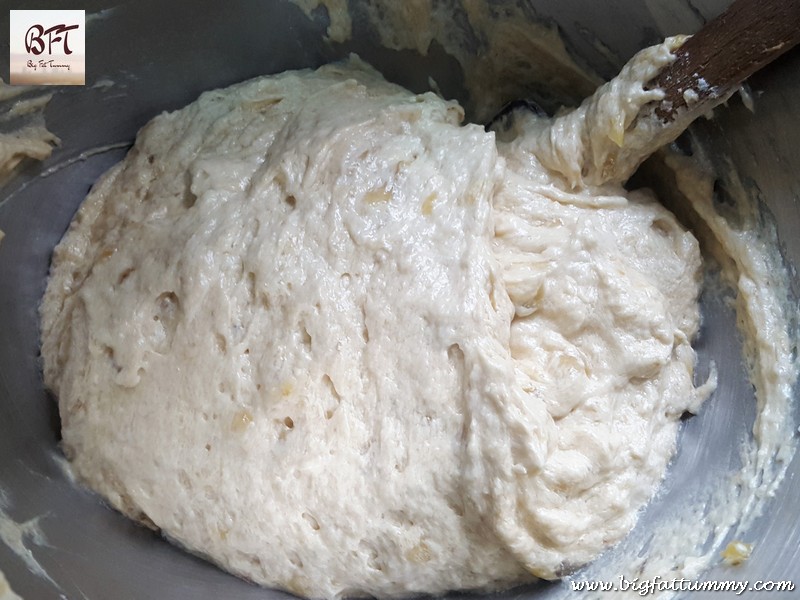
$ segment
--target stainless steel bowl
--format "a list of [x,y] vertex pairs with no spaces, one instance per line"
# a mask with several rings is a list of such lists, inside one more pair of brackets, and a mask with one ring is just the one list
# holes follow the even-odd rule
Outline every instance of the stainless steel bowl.
[[[184,552],[104,506],[98,498],[70,483],[58,462],[59,421],[55,400],[44,391],[40,374],[37,307],[44,289],[50,254],[95,178],[124,156],[125,148],[102,149],[105,145],[132,141],[138,128],[160,111],[175,109],[195,99],[200,92],[262,74],[318,65],[357,52],[391,79],[419,92],[426,89],[431,75],[446,95],[464,100],[460,66],[435,44],[428,55],[383,49],[366,23],[355,21],[352,41],[340,44],[323,41],[329,15],[320,7],[309,18],[293,4],[277,0],[183,1],[167,3],[137,2],[103,11],[104,1],[85,6],[94,12],[87,31],[87,86],[58,88],[46,111],[47,124],[64,142],[45,163],[27,165],[21,175],[0,191],[0,228],[7,234],[0,247],[0,483],[8,515],[19,523],[36,517],[47,542],[27,544],[49,578],[34,574],[8,546],[0,542],[0,565],[15,590],[25,599],[276,598],[282,594],[250,585]],[[752,114],[736,99],[696,130],[715,154],[728,156],[751,192],[762,201],[765,218],[774,220],[785,259],[791,270],[791,291],[800,298],[800,235],[800,52],[793,52],[752,78],[757,110]],[[740,442],[751,430],[755,412],[753,392],[745,373],[732,309],[713,297],[703,299],[705,322],[698,344],[702,371],[713,357],[720,369],[720,387],[698,416],[685,422],[680,433],[679,450],[660,492],[644,512],[637,531],[670,518],[671,508],[702,490],[709,476],[736,469]],[[538,0],[527,12],[558,26],[572,55],[604,77],[610,77],[637,50],[669,34],[690,32],[725,8],[726,0],[663,2],[655,0],[614,0],[602,3],[573,0]],[[800,461],[795,454],[785,480],[748,536],[756,547],[752,559],[734,572],[716,566],[710,576],[725,579],[792,580],[800,587]],[[503,597],[560,597],[566,592],[563,584],[542,584],[498,595]],[[111,87],[91,87],[104,77],[115,82]],[[769,598],[794,597],[775,592]]]

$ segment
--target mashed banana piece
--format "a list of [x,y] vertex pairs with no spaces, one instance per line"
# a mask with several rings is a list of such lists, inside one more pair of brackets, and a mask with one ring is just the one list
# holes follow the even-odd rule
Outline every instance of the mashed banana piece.
[[[45,383],[58,394],[65,450],[78,477],[124,513],[162,530],[169,538],[250,580],[314,597],[366,594],[385,596],[503,587],[538,576],[550,578],[590,560],[628,532],[656,487],[673,452],[679,416],[698,406],[708,391],[692,384],[701,259],[696,241],[648,192],[626,192],[619,183],[580,180],[582,151],[561,152],[543,132],[557,131],[563,120],[523,119],[516,139],[500,143],[480,126],[462,125],[459,105],[389,84],[355,57],[346,63],[258,79],[204,95],[182,110],[160,115],[142,129],[130,154],[94,187],[56,251],[41,313]],[[635,111],[649,99],[617,87],[598,91],[602,108],[562,118],[609,120],[602,110]],[[663,45],[639,55],[622,77],[633,87],[670,57]],[[578,135],[575,148],[592,141]]]

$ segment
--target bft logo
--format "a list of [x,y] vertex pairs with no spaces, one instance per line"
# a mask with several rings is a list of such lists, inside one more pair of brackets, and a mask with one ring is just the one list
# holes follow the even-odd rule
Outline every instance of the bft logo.
[[[71,30],[79,29],[80,25],[76,24],[72,25],[60,24],[56,25],[45,30],[42,25],[37,24],[30,27],[27,32],[25,38],[25,45],[27,52],[36,55],[41,55],[47,47],[47,54],[53,54],[53,45],[61,43],[64,55],[70,55],[73,53],[68,44],[68,35]],[[46,36],[47,44],[46,46],[44,37]]]
[[15,85],[83,85],[85,81],[85,11],[57,10],[10,10],[10,84]]

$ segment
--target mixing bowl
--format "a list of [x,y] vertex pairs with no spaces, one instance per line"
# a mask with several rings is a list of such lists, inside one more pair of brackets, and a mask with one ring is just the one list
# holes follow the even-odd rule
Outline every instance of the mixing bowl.
[[[7,234],[0,247],[0,500],[9,519],[19,524],[35,518],[44,539],[24,541],[43,572],[33,572],[23,553],[8,546],[14,523],[1,522],[7,544],[0,543],[0,567],[16,592],[26,599],[163,599],[276,598],[285,594],[246,583],[169,544],[156,534],[127,520],[69,480],[60,460],[58,411],[54,399],[43,389],[40,369],[37,307],[44,289],[51,252],[96,177],[122,158],[139,128],[160,111],[180,108],[203,91],[267,73],[320,65],[356,52],[391,79],[415,91],[428,90],[431,77],[445,96],[467,100],[460,64],[434,41],[425,57],[414,50],[384,49],[367,21],[354,19],[351,39],[341,43],[325,39],[330,15],[323,5],[306,13],[292,3],[272,0],[180,1],[165,3],[87,3],[87,86],[57,88],[45,112],[48,127],[63,141],[47,161],[26,165],[17,177],[0,190],[0,228]],[[776,228],[793,298],[800,296],[800,280],[795,269],[800,262],[800,105],[800,52],[791,52],[751,79],[755,110],[751,113],[736,96],[713,119],[693,125],[694,140],[703,142],[710,156],[729,161],[762,211],[763,222]],[[677,506],[699,496],[712,478],[736,471],[741,443],[750,433],[756,413],[753,389],[747,378],[733,309],[719,295],[707,294],[701,299],[705,322],[696,345],[700,358],[698,373],[707,373],[710,359],[718,365],[720,386],[698,415],[682,423],[677,452],[658,495],[645,509],[633,535],[671,519]],[[634,52],[671,34],[692,32],[725,8],[726,0],[615,0],[600,3],[575,0],[539,0],[520,4],[530,19],[558,28],[569,52],[580,64],[609,79]],[[714,579],[759,580],[800,580],[800,458],[794,454],[785,479],[745,537],[755,545],[751,559],[735,570],[718,563],[705,576]],[[565,582],[539,584],[498,594],[499,598],[554,598],[570,594]],[[0,11],[0,31],[8,31],[8,5]],[[769,594],[770,598],[793,597],[787,592]],[[561,101],[580,101],[578,93]],[[598,562],[613,561],[613,551]]]

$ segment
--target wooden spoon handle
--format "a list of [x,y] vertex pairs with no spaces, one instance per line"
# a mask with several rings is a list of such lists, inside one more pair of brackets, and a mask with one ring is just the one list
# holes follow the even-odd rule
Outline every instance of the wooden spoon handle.
[[727,10],[710,22],[675,51],[676,60],[662,70],[648,87],[658,87],[664,90],[666,96],[655,110],[656,115],[666,122],[673,120],[677,112],[691,104],[693,109],[697,103],[714,105],[716,100],[722,101],[746,78],[800,42],[800,0],[735,0]]

